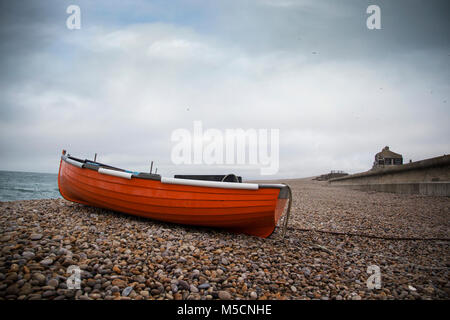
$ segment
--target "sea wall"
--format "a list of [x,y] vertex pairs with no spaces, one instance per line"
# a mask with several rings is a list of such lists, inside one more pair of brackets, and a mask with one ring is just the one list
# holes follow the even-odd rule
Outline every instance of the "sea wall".
[[438,157],[432,158],[402,165],[378,169],[346,176],[329,180],[329,184],[333,186],[342,186],[354,189],[368,191],[375,191],[399,193],[428,195],[439,196],[450,196],[450,154]]

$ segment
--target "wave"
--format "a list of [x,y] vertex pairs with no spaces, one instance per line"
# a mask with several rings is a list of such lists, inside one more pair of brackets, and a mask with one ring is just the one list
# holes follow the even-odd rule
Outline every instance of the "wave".
[[60,198],[57,182],[56,175],[50,174],[26,173],[6,172],[2,171],[0,174],[0,201],[30,200],[35,199]]

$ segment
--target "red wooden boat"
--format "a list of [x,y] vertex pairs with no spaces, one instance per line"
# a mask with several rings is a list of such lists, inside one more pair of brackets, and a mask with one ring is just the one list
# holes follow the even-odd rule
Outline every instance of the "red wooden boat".
[[[221,176],[175,176],[175,178],[164,178],[157,174],[133,172],[113,167],[94,161],[78,159],[67,154],[63,151],[59,167],[58,184],[60,193],[67,200],[87,205],[104,208],[139,216],[167,222],[200,226],[217,227],[236,232],[265,238],[272,234],[283,212],[288,199],[289,203],[286,215],[288,215],[292,198],[290,188],[283,184],[268,184],[242,183],[235,175]],[[286,227],[288,216],[285,221]]]

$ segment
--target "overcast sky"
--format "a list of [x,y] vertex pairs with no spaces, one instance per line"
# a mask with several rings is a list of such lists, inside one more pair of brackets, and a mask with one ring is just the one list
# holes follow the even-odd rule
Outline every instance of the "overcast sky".
[[[99,161],[133,170],[148,170],[150,160],[154,160],[161,173],[168,176],[178,173],[229,173],[230,169],[211,166],[177,166],[171,162],[172,132],[179,128],[193,129],[193,121],[201,120],[204,128],[280,129],[280,170],[273,178],[307,177],[339,169],[352,173],[370,169],[375,154],[387,145],[394,151],[414,161],[446,154],[450,152],[450,18],[450,1],[362,1],[271,0],[177,1],[45,1],[11,1],[0,1],[0,170],[57,172],[61,150],[66,149],[75,156],[92,158],[97,151]],[[381,8],[381,30],[370,30],[366,27],[367,7],[373,3]],[[68,30],[66,8],[73,3],[81,8],[81,30]],[[233,167],[233,172],[256,179],[260,170]]]

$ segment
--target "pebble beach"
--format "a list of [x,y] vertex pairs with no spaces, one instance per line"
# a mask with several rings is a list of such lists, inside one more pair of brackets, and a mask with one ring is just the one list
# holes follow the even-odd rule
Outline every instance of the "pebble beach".
[[[72,203],[62,199],[32,200],[0,202],[0,299],[27,300],[97,299],[116,300],[142,299],[187,300],[237,299],[254,300],[282,299],[297,300],[434,299],[448,300],[450,292],[449,270],[450,266],[450,198],[357,191],[328,186],[327,182],[299,179],[281,181],[291,185],[294,199],[288,229],[284,240],[279,227],[269,238],[265,239],[213,229],[170,224]],[[69,266],[77,266],[82,274],[79,289],[68,289],[67,280],[71,275],[68,271]],[[369,266],[380,267],[381,288],[368,288]]]

